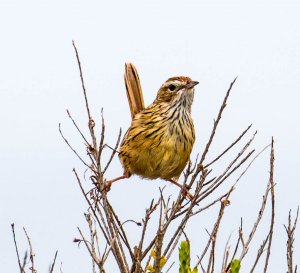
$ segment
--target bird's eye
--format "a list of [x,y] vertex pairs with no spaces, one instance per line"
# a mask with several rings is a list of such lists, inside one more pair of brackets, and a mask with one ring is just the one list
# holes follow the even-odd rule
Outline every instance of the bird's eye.
[[172,84],[171,83],[168,87],[168,88],[170,91],[174,91],[176,88],[176,86]]

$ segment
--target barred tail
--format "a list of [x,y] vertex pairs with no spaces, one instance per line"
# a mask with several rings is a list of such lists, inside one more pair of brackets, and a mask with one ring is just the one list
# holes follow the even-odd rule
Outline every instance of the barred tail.
[[125,72],[124,76],[128,100],[132,118],[133,119],[135,115],[141,111],[145,108],[144,103],[143,95],[141,86],[137,70],[133,64],[131,63],[125,63]]

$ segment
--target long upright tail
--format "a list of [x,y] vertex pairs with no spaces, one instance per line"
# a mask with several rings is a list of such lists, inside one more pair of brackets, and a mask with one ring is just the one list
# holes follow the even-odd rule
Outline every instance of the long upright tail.
[[137,70],[133,64],[131,63],[125,63],[125,72],[124,76],[128,100],[132,118],[133,119],[135,115],[141,111],[145,108],[144,103],[143,95],[141,86]]

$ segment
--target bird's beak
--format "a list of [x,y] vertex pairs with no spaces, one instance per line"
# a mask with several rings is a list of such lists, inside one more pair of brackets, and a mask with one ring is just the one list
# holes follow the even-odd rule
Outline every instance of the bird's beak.
[[200,83],[197,81],[192,81],[190,82],[186,85],[186,87],[187,89],[191,89],[192,88],[198,84]]

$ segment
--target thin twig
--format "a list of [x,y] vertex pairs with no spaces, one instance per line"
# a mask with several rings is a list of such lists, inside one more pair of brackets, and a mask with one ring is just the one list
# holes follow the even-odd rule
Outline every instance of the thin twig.
[[211,134],[204,150],[201,157],[200,161],[197,165],[197,167],[188,185],[188,188],[192,188],[191,187],[195,181],[198,174],[204,170],[206,168],[203,168],[203,163],[205,159],[210,147],[214,137],[217,128],[222,116],[222,114],[227,104],[227,100],[230,94],[232,88],[237,78],[237,76],[230,85],[230,86],[224,98],[221,106],[219,110],[217,118],[214,122],[213,128],[212,129]]
[[[143,258],[143,250],[142,252],[145,237],[148,224],[149,221],[152,214],[157,208],[159,204],[160,200],[160,198],[155,204],[153,198],[148,209],[146,209],[146,211],[145,218],[142,220],[143,224],[143,228],[141,234],[141,238],[135,252],[135,261],[132,266],[136,268],[136,272],[135,270],[136,273],[138,269],[136,264],[140,264]],[[144,254],[146,255],[145,252]]]
[[91,146],[90,145],[86,138],[75,121],[71,115],[69,110],[67,108],[66,112],[67,111],[68,116],[71,120],[73,124],[81,136],[84,140],[87,146]]
[[[100,175],[102,173],[101,168],[101,157],[104,145],[103,147],[103,145],[105,137],[105,123],[103,115],[103,108],[101,108],[101,135],[99,144],[98,148],[97,159],[97,168]],[[100,178],[102,178],[101,176]]]
[[224,194],[213,201],[207,205],[201,208],[193,213],[192,212],[192,216],[193,216],[200,213],[201,212],[202,212],[207,209],[219,202],[226,197],[228,193],[226,193]]
[[[85,218],[88,224],[90,233],[91,251],[93,252],[94,256],[97,256],[95,248],[94,231],[93,227],[93,223],[91,219],[91,215],[88,213],[84,213]],[[92,258],[92,272],[95,273],[96,273],[95,262],[94,258],[93,260]],[[100,260],[99,263],[100,265]]]
[[59,251],[56,251],[53,262],[50,268],[49,273],[53,273],[54,272],[54,268],[57,256],[58,252]]
[[296,273],[297,271],[297,265],[296,265],[294,270],[293,263],[293,252],[294,236],[295,231],[298,219],[299,212],[299,208],[298,206],[296,217],[292,226],[291,214],[291,210],[289,211],[288,222],[288,226],[284,225],[287,235],[287,242],[286,247],[287,245],[287,251],[286,255],[287,257],[288,273]]
[[230,250],[229,242],[230,238],[229,238],[226,243],[224,250],[223,258],[222,263],[221,271],[222,273],[225,272],[227,263],[228,261]]
[[21,264],[20,258],[17,245],[16,238],[15,234],[14,223],[11,224],[13,236],[14,242],[15,247],[18,261],[19,268],[21,272],[22,273],[26,273],[24,269],[25,262],[23,266]]
[[[257,228],[264,213],[268,196],[270,189],[270,183],[268,182],[266,189],[264,196],[263,194],[262,202],[257,218],[254,224],[247,240],[245,243],[243,243],[243,249],[239,259],[241,262],[249,250],[249,245],[251,241],[252,240]],[[242,238],[240,239],[243,241]]]
[[[73,47],[75,51],[76,55],[76,57],[80,74],[81,83],[84,95],[85,102],[87,114],[88,114],[88,125],[90,132],[91,137],[93,141],[93,151],[96,151],[97,147],[97,141],[96,136],[94,131],[95,123],[91,115],[91,113],[89,107],[88,99],[86,90],[84,82],[83,74],[80,60],[77,48],[76,49],[75,43],[76,42],[72,41]],[[97,158],[98,157],[96,153],[95,158]]]
[[239,235],[238,238],[234,251],[231,256],[230,262],[229,262],[227,267],[225,271],[226,272],[228,271],[233,260],[236,255],[239,245],[239,244],[241,241],[241,239]]
[[208,152],[211,144],[213,140],[214,136],[216,132],[217,127],[221,119],[222,115],[223,112],[227,104],[227,100],[230,94],[232,88],[237,78],[237,76],[231,83],[229,88],[224,98],[218,114],[217,118],[214,122],[214,124],[209,140],[201,157],[199,165],[203,163]]
[[93,171],[93,170],[81,157],[77,152],[70,144],[63,134],[61,129],[61,125],[59,122],[59,131],[63,139],[69,147],[75,154],[84,165],[88,168]]
[[105,238],[108,242],[110,241],[108,235],[104,229],[93,206],[90,201],[87,197],[86,195],[80,179],[74,167],[73,171],[74,173],[80,188],[82,193],[84,196],[88,204],[90,209],[91,209],[96,220]]
[[172,262],[172,263],[166,271],[166,273],[168,273],[175,263],[176,262]]
[[[184,229],[188,221],[191,217],[193,212],[193,208],[198,204],[196,200],[198,196],[202,185],[206,178],[207,172],[205,171],[204,170],[201,178],[195,191],[194,198],[191,200],[189,208],[188,208],[183,217],[175,232],[173,232],[173,235],[169,241],[164,251],[164,256],[168,257],[166,258],[168,259],[174,249],[174,247],[172,247],[172,244],[176,243],[178,238]],[[180,208],[181,204],[182,197],[179,197],[176,202],[174,206],[173,204],[172,210],[170,214],[168,222],[165,224],[167,228],[172,221],[173,221],[175,216]]]
[[256,150],[252,150],[228,173],[222,178],[223,174],[224,174],[228,171],[227,170],[219,177],[223,179],[217,179],[209,188],[202,192],[200,196],[197,201],[198,203],[207,197],[217,189],[224,181],[244,164],[250,157],[254,152]]
[[128,250],[133,261],[134,259],[134,255],[128,239],[125,231],[123,227],[123,225],[129,222],[132,222],[139,226],[141,224],[133,220],[127,220],[122,223],[121,222],[118,217],[110,203],[109,202],[107,203],[110,208],[111,211],[117,225],[116,232],[117,233],[119,234],[121,238]]
[[257,265],[260,258],[265,248],[266,244],[269,240],[269,237],[270,233],[269,233],[266,238],[266,239],[263,240],[263,242],[258,250],[258,252],[254,263],[250,271],[250,273],[253,273],[255,268],[256,268],[256,264]]
[[79,56],[78,51],[77,49],[74,41],[72,41],[72,44],[76,54],[76,57],[79,69],[81,82],[83,91],[84,93],[85,102],[86,108],[88,115],[89,120],[93,119],[91,117],[91,116],[88,102],[86,90],[84,82],[83,75],[82,71],[81,64]]
[[[230,194],[231,194],[234,189],[233,186],[229,191],[226,197],[221,201],[221,205],[218,217],[213,229],[210,240],[212,245],[209,259],[209,263],[207,267],[207,272],[214,272],[215,251],[215,248],[217,240],[217,236],[222,218],[224,214],[225,207],[230,204],[229,199]],[[199,260],[196,266],[198,266],[200,262]]]
[[35,268],[34,258],[35,254],[33,253],[33,249],[30,238],[28,235],[26,230],[24,226],[23,229],[27,239],[29,245],[30,257],[29,257],[31,262],[31,266],[30,269],[32,273],[36,273],[37,270]]
[[222,153],[209,163],[204,166],[204,168],[207,168],[218,160],[231,149],[234,145],[238,143],[249,130],[252,126],[252,124],[250,124],[242,133],[238,138],[225,149]]
[[234,165],[237,161],[245,152],[248,149],[255,138],[255,137],[257,133],[256,131],[251,138],[249,140],[243,147],[235,157],[226,168],[224,172],[206,189],[201,193],[202,198],[198,201],[200,201],[207,196],[218,187],[236,170],[244,163],[245,163],[255,150],[250,151],[247,156],[242,159],[235,167],[233,167]]
[[271,206],[272,204],[271,219],[270,228],[268,241],[268,245],[265,263],[264,270],[265,273],[267,272],[268,264],[270,256],[271,250],[272,241],[273,235],[274,224],[275,216],[275,193],[274,186],[275,188],[274,181],[274,159],[275,161],[274,152],[274,139],[272,138],[271,144],[270,163],[270,171],[269,182],[271,190]]
[[122,129],[120,128],[118,136],[114,149],[113,149],[110,157],[103,171],[103,175],[104,174],[110,165],[117,151],[117,149],[119,145],[121,138],[122,133]]
[[122,245],[120,241],[120,236],[119,229],[117,226],[116,221],[114,218],[113,213],[109,204],[108,201],[106,193],[103,190],[102,195],[103,207],[106,219],[106,222],[108,226],[108,230],[110,235],[113,240],[109,241],[108,241],[112,247],[112,251],[115,257],[115,259],[118,265],[120,270],[122,273],[129,272],[129,268],[124,251]]
[[81,236],[82,240],[84,243],[86,247],[86,248],[94,261],[95,261],[95,262],[98,266],[100,262],[99,259],[92,250],[89,244],[88,245],[88,241],[85,238],[80,228],[78,226],[77,228]]

